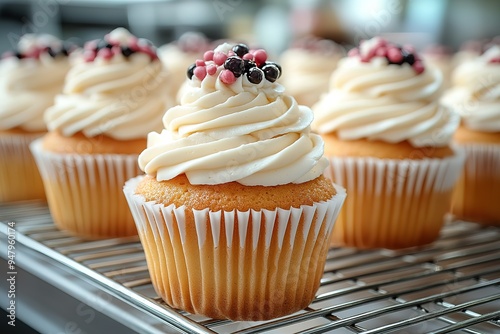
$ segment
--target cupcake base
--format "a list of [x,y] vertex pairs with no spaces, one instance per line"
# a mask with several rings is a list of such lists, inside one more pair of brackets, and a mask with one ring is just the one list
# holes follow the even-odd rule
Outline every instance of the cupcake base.
[[468,220],[488,225],[496,225],[500,226],[500,207],[499,203],[500,193],[500,144],[466,144],[462,146],[466,153],[466,161],[464,170],[458,182],[453,195],[452,206],[452,214],[458,219]]
[[135,190],[142,177],[138,177],[128,181],[124,190],[144,247],[153,284],[157,292],[167,304],[191,313],[204,315],[216,319],[247,320],[266,320],[290,314],[306,307],[314,298],[322,275],[332,228],[345,196],[345,190],[339,188],[331,200],[297,208],[268,210],[226,211],[197,210],[145,201],[143,196],[135,194]]
[[362,248],[382,248],[397,249],[424,245],[433,242],[439,235],[446,214],[449,210],[453,187],[463,166],[464,154],[460,150],[453,156],[440,159],[403,160],[354,157],[330,157],[330,167],[325,171],[325,175],[335,180],[347,189],[348,196],[332,234],[332,245]]
[[30,151],[29,146],[32,141],[42,136],[44,133],[31,133],[18,131],[14,132],[10,131],[0,132],[0,202],[9,202],[27,200],[41,200],[45,201],[46,198],[42,181],[34,159]]
[[137,231],[122,191],[122,186],[126,180],[141,173],[137,165],[137,155],[101,154],[64,154],[45,151],[42,147],[42,139],[38,139],[31,144],[31,149],[38,165],[44,184],[48,203],[54,222],[58,228],[65,230],[74,235],[89,239],[119,237],[137,235]]

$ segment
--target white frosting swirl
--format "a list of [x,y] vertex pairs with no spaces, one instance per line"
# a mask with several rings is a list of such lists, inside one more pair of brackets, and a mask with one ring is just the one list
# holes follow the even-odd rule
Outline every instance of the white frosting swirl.
[[[12,129],[18,127],[28,131],[45,131],[46,128],[43,117],[45,110],[54,103],[55,96],[61,92],[64,84],[64,78],[70,67],[68,57],[63,56],[51,57],[47,52],[42,52],[38,58],[26,58],[8,57],[0,61],[0,130]],[[19,42],[19,50],[26,53],[33,45],[35,38],[31,35],[24,35]],[[52,41],[56,37],[46,36],[42,38]]]
[[314,179],[322,174],[328,162],[323,156],[323,142],[319,136],[311,133],[309,126],[313,117],[311,110],[303,106],[299,106],[293,98],[284,94],[281,85],[264,80],[258,84],[251,84],[244,75],[240,77],[231,85],[227,85],[220,81],[219,74],[224,67],[220,66],[215,75],[208,75],[201,81],[194,76],[181,101],[181,105],[169,109],[163,119],[165,129],[160,133],[150,132],[148,139],[148,148],[139,155],[139,166],[148,174],[155,174],[158,181],[167,180],[185,172],[191,184],[218,184],[235,181],[245,185],[259,185],[270,186],[291,183],[301,183]]
[[336,132],[340,139],[347,140],[363,139],[380,140],[392,143],[398,143],[406,140],[416,147],[431,146],[435,147],[446,146],[450,141],[459,121],[458,117],[447,109],[439,105],[437,100],[441,91],[442,81],[442,76],[439,71],[428,67],[423,73],[417,74],[409,64],[395,65],[389,65],[386,59],[382,57],[375,57],[369,62],[362,62],[359,57],[348,57],[341,60],[339,66],[332,76],[330,91],[322,97],[320,101],[312,107],[316,117],[311,128],[320,133],[331,133]]
[[116,139],[123,140],[145,138],[148,132],[161,129],[161,119],[166,109],[173,104],[170,96],[166,71],[159,59],[153,60],[146,54],[138,52],[126,57],[121,54],[115,54],[109,61],[98,57],[93,62],[85,62],[82,58],[70,71],[67,76],[63,94],[57,96],[55,105],[46,111],[45,120],[50,131],[59,131],[65,136],[71,136],[79,132],[88,137],[103,134]]
[[[500,62],[500,46],[494,46],[489,49],[481,56],[473,60],[463,63],[454,71],[452,79],[453,87],[445,93],[442,99],[443,104],[449,106],[461,116],[464,126],[472,130],[487,132],[500,132]],[[490,61],[497,58],[497,62]]]

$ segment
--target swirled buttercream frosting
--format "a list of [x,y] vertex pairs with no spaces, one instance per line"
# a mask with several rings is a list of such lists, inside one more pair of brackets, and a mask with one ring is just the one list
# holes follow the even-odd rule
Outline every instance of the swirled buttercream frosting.
[[400,47],[379,38],[362,42],[359,48],[351,50],[348,57],[344,58],[332,75],[329,92],[323,96],[321,100],[313,106],[315,118],[311,128],[321,134],[336,133],[341,140],[355,140],[359,139],[378,140],[393,143],[407,141],[415,147],[422,147],[426,146],[439,147],[448,145],[459,121],[458,116],[438,103],[442,85],[442,75],[437,69],[427,68],[412,47]]
[[147,148],[139,155],[139,167],[148,174],[155,175],[158,181],[168,180],[184,173],[192,184],[220,184],[234,181],[249,186],[256,185],[271,186],[290,183],[302,183],[314,179],[322,174],[328,162],[323,156],[323,141],[319,136],[310,132],[310,124],[313,118],[312,111],[307,107],[299,106],[293,98],[285,94],[282,86],[275,82],[282,72],[278,64],[267,61],[267,53],[263,50],[250,50],[243,44],[232,45],[225,43],[207,53],[187,70],[190,80],[179,105],[171,108],[166,112],[163,119],[164,128],[161,133],[153,132],[149,134]]
[[117,28],[102,39],[87,42],[77,62],[71,69],[67,75],[63,93],[56,97],[55,105],[46,111],[45,120],[50,131],[57,131],[68,137],[80,132],[89,138],[102,134],[118,140],[145,138],[148,132],[161,129],[161,119],[166,109],[173,104],[168,91],[168,74],[156,54],[155,47],[147,40],[135,37],[123,28]]
[[32,34],[26,34],[21,37],[14,51],[9,51],[3,54],[0,63],[0,131],[15,128],[21,128],[27,131],[45,131],[46,128],[43,117],[45,110],[54,103],[54,97],[62,91],[65,77],[70,67],[68,56],[76,47],[72,44],[64,43],[56,37],[45,34],[40,35]]
[[452,78],[452,88],[445,93],[442,99],[443,104],[447,105],[460,115],[464,126],[472,130],[487,132],[500,132],[500,46],[495,45],[488,49],[480,56],[472,60],[463,63],[454,70]]

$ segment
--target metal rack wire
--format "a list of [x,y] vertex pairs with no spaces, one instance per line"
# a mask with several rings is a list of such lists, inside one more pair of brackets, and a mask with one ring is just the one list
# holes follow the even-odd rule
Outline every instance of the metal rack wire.
[[449,333],[500,333],[500,229],[496,227],[484,227],[474,223],[454,222],[446,225],[440,239],[433,244],[425,247],[397,251],[383,250],[362,251],[348,248],[332,248],[329,252],[320,288],[315,299],[306,309],[289,316],[265,322],[237,322],[214,320],[190,314],[170,308],[158,297],[151,284],[142,247],[137,237],[89,241],[85,241],[58,230],[53,224],[47,207],[37,203],[23,203],[9,206],[0,206],[1,232],[6,233],[6,222],[16,221],[17,242],[45,255],[99,285],[102,289],[143,310],[160,321],[166,321],[185,333],[300,333],[304,334],[321,333]]

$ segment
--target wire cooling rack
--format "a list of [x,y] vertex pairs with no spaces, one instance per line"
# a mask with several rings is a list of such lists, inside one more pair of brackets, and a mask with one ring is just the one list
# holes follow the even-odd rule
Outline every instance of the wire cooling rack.
[[306,309],[286,317],[264,322],[238,322],[214,320],[190,314],[170,308],[161,300],[153,289],[147,269],[143,249],[137,237],[122,238],[92,241],[85,241],[58,230],[53,224],[47,207],[37,203],[22,203],[14,205],[0,205],[1,232],[6,234],[8,222],[15,221],[17,242],[45,255],[97,284],[105,291],[142,310],[158,321],[165,321],[177,328],[180,333],[351,333],[475,333],[500,333],[500,228],[483,226],[462,221],[449,223],[444,228],[440,239],[433,244],[425,247],[397,251],[385,250],[362,251],[349,248],[330,248],[320,288],[315,299]]

